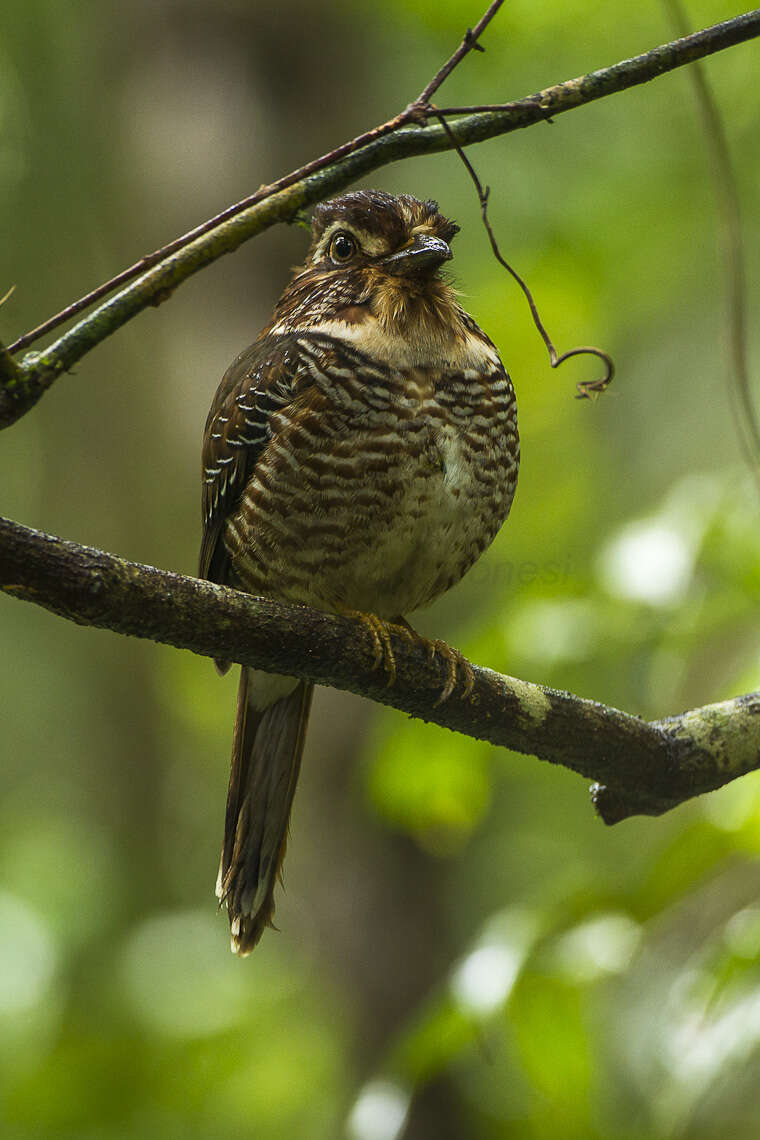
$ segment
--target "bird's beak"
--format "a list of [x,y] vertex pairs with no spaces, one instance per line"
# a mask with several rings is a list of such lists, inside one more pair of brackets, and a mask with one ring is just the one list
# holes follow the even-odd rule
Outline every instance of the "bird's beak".
[[384,259],[384,264],[389,272],[396,274],[412,273],[422,270],[431,270],[436,268],[446,261],[452,258],[452,253],[448,244],[441,239],[429,234],[417,234],[409,245]]

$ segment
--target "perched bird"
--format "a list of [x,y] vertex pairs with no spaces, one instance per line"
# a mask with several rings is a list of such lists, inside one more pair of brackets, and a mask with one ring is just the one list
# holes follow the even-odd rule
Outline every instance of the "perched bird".
[[[406,625],[402,616],[430,603],[460,579],[492,541],[509,512],[516,486],[519,452],[514,389],[495,347],[463,308],[439,271],[451,257],[450,241],[460,228],[438,212],[437,202],[364,189],[325,202],[315,209],[310,253],[284,291],[267,326],[225,372],[208,416],[203,443],[203,532],[199,575],[252,593],[339,613],[363,615],[380,651],[387,645],[387,621]],[[243,668],[239,688],[224,838],[216,893],[228,908],[233,951],[245,955],[253,949],[274,914],[274,886],[282,863],[313,687],[305,681]],[[456,661],[450,658],[449,680],[442,696],[447,697],[456,680]]]

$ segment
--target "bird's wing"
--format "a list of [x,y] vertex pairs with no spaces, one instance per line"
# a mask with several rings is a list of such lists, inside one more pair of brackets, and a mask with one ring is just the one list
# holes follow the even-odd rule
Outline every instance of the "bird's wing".
[[227,582],[230,568],[228,555],[223,542],[224,522],[239,500],[254,469],[271,436],[271,416],[294,399],[298,374],[301,370],[297,343],[290,337],[265,336],[246,349],[227,370],[219,386],[207,419],[202,452],[203,484],[202,499],[203,529],[198,576],[220,583]]

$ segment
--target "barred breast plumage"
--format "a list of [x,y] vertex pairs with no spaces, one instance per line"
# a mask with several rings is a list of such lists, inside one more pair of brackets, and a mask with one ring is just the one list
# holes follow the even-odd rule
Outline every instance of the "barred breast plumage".
[[[256,593],[339,612],[359,611],[392,621],[428,604],[461,578],[490,543],[509,512],[517,481],[519,450],[514,389],[494,346],[458,303],[438,272],[456,228],[430,203],[363,190],[317,208],[311,257],[280,300],[271,324],[225,373],[208,418],[204,443],[204,533],[200,573]],[[243,670],[219,891],[229,907],[234,949],[246,953],[271,917],[275,873],[280,864],[312,687]]]

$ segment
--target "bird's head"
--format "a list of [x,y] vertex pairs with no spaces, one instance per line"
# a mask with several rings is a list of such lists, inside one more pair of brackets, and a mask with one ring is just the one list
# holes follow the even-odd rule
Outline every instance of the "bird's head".
[[359,320],[364,311],[378,319],[389,331],[419,320],[450,320],[450,307],[455,305],[452,291],[440,275],[440,269],[452,256],[450,242],[460,227],[439,213],[436,201],[422,201],[410,195],[395,196],[378,190],[363,190],[350,193],[318,205],[312,220],[312,243],[306,263],[297,270],[278,307],[280,319],[289,312],[295,324],[305,316],[327,321],[336,319]]
[[313,220],[313,242],[308,264],[328,273],[354,271],[367,278],[384,278],[399,279],[410,288],[422,288],[452,256],[449,243],[460,228],[439,213],[437,201],[422,201],[409,195],[396,196],[380,191],[366,190],[347,194],[317,206]]

